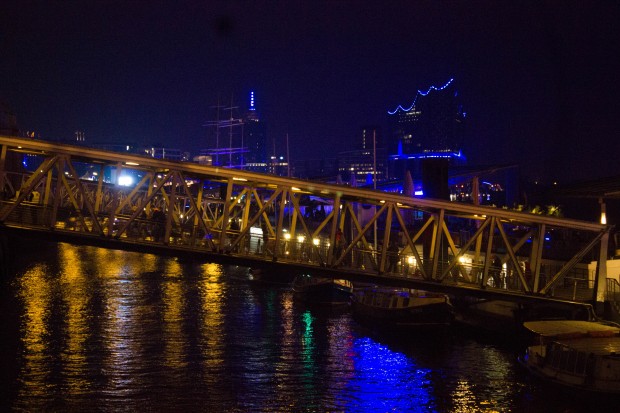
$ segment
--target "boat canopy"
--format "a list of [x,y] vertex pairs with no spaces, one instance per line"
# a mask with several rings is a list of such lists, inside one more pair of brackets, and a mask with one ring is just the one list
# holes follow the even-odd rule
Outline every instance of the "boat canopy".
[[536,321],[524,322],[524,327],[534,333],[544,337],[562,339],[585,337],[610,337],[620,334],[620,328],[600,323],[588,321],[570,320],[546,320],[544,321]]

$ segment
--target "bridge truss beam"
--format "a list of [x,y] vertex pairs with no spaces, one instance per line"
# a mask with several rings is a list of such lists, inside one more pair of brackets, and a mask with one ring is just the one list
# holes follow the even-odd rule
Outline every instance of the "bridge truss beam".
[[[303,262],[318,268],[332,267],[404,278],[419,278],[445,284],[508,290],[525,294],[552,295],[566,286],[566,279],[578,278],[596,284],[591,301],[596,304],[604,300],[606,250],[610,227],[596,223],[538,215],[498,208],[419,198],[390,193],[182,162],[176,162],[41,141],[0,136],[0,224],[42,228],[52,231],[73,231],[89,236],[107,237],[130,243],[152,243],[178,246],[218,254],[263,256],[266,261]],[[591,255],[598,261],[596,280],[577,274],[577,268]],[[127,186],[122,185],[122,176],[132,176],[137,183]],[[387,247],[392,241],[399,244],[398,252],[391,252]],[[345,243],[339,243],[340,233],[344,234]]]

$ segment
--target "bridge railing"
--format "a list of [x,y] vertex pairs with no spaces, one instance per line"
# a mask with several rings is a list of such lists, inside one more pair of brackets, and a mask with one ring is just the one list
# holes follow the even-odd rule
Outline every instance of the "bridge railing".
[[[270,260],[276,259],[282,262],[300,263],[318,266],[323,266],[329,252],[330,242],[328,237],[320,236],[310,239],[301,236],[294,238],[285,236],[278,240],[277,249],[275,237],[269,236],[266,242],[258,227],[253,228],[257,231],[251,232],[229,252],[233,254],[255,258],[260,257]],[[126,215],[115,215],[111,236],[128,242],[150,244],[164,244],[191,249],[201,252],[213,250],[208,241],[219,243],[219,231],[208,234],[193,225],[177,225],[170,233],[168,239],[163,239],[163,224],[150,219],[132,219]],[[589,278],[586,270],[576,268],[548,295],[569,300],[591,301],[593,282]],[[381,254],[381,245],[377,251],[371,243],[367,249],[360,245],[353,248],[340,262],[339,268],[374,274],[378,272]],[[13,210],[6,222],[27,226],[46,227],[50,224],[51,208],[26,201]],[[385,275],[397,278],[424,278],[420,268],[425,266],[424,259],[419,260],[411,253],[403,253],[404,249],[400,248],[393,268],[386,268]],[[76,233],[91,234],[94,226],[90,217],[80,221],[75,212],[67,208],[59,208],[56,213],[55,230]],[[514,291],[523,291],[516,272],[513,268],[489,266],[491,276],[486,279],[484,287]],[[485,264],[463,263],[457,267],[452,268],[445,282],[481,286]],[[225,249],[241,232],[237,230],[227,230],[224,239]],[[450,267],[453,257],[447,260],[438,260],[439,271],[444,271]],[[100,226],[108,228],[108,217],[104,214],[99,214]],[[127,229],[118,236],[118,231],[127,225]]]
[[[189,163],[174,162],[54,143],[0,136],[0,193],[4,194],[0,210],[0,223],[5,225],[32,226],[47,230],[68,231],[85,236],[112,238],[122,242],[142,243],[192,249],[218,254],[263,255],[265,259],[306,263],[319,267],[329,266],[397,277],[418,277],[440,283],[461,283],[482,288],[498,288],[530,294],[552,295],[573,272],[576,265],[607,249],[609,227],[600,224],[535,215],[518,211],[409,196]],[[544,262],[557,257],[560,243],[564,263],[553,270]],[[118,180],[126,173],[131,173],[137,183],[123,187]],[[398,252],[387,247],[398,243]]]
[[620,283],[615,279],[611,278],[607,278],[607,284],[606,282],[607,292],[607,296],[608,300],[611,300],[620,303]]
[[[301,236],[292,239],[287,233],[278,240],[277,249],[275,236],[267,236],[267,242],[257,226],[245,238],[229,251],[233,254],[265,257],[282,261],[323,266],[329,252],[330,244],[329,237],[321,235],[311,239]],[[149,244],[164,244],[193,249],[203,252],[213,250],[208,241],[219,244],[220,231],[207,234],[197,226],[185,224],[174,226],[170,232],[168,239],[164,239],[163,223],[148,219],[138,218],[132,220],[128,215],[116,215],[111,230],[111,236],[129,242]],[[376,250],[371,243],[366,249],[360,243],[348,252],[339,264],[339,268],[378,273],[382,249],[380,244]],[[51,208],[30,203],[24,203],[13,210],[6,222],[27,226],[46,227],[50,224]],[[412,278],[424,278],[421,268],[429,268],[429,262],[425,263],[424,259],[418,260],[415,255],[401,247],[394,260],[396,264],[391,268],[386,268],[385,274],[395,277]],[[56,213],[55,230],[76,233],[91,234],[94,227],[92,220],[88,216],[81,221],[73,211],[67,208],[59,208]],[[498,267],[491,265],[488,270],[491,275],[485,281],[485,287],[517,291],[522,290],[515,268],[504,266]],[[445,282],[481,285],[483,279],[484,267],[483,262],[477,264],[464,262],[450,270]],[[557,289],[564,291],[569,290],[573,291],[572,295],[562,294],[568,298],[574,298],[575,291],[585,291],[592,288],[592,281],[588,279],[587,271],[576,268],[566,277]],[[228,229],[225,233],[223,249],[228,248],[233,240],[239,235],[240,231]],[[446,260],[438,260],[439,273],[448,270],[455,258],[451,256]],[[99,214],[100,226],[108,228],[108,217],[103,214]],[[122,227],[127,227],[125,231],[119,234]],[[547,272],[554,270],[547,267]],[[543,270],[542,279],[546,276]],[[388,260],[393,259],[388,254]]]

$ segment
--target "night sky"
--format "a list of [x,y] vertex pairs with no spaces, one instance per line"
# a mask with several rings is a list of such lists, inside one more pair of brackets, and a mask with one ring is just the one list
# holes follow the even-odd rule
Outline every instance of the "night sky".
[[34,130],[44,138],[71,139],[75,130],[83,130],[88,141],[122,141],[178,147],[194,153],[207,146],[205,126],[218,102],[245,106],[250,89],[255,91],[260,118],[267,123],[269,136],[283,144],[288,132],[292,159],[327,156],[352,148],[363,125],[385,126],[388,111],[399,105],[409,106],[418,91],[442,85],[453,77],[468,116],[468,140],[463,149],[471,165],[520,164],[526,177],[567,182],[620,174],[620,117],[618,113],[620,66],[620,8],[615,1],[276,1],[4,1],[0,6],[0,98],[17,116],[20,130]]

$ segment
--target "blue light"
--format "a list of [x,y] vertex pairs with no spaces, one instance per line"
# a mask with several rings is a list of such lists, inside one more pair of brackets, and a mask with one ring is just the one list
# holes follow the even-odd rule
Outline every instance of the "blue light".
[[254,93],[252,90],[250,93],[250,105],[249,110],[256,110],[255,106],[255,102]]
[[433,86],[429,87],[427,91],[425,92],[418,90],[413,102],[410,107],[406,109],[404,108],[400,105],[393,111],[388,111],[388,115],[392,115],[396,113],[400,110],[405,111],[403,112],[408,112],[414,108],[417,100],[419,96],[427,96],[432,90],[439,91],[443,90],[444,89],[450,85],[453,81],[453,79],[450,79],[446,84],[438,88],[438,87]]
[[399,141],[399,152],[394,155],[389,155],[389,159],[415,159],[438,158],[465,158],[460,151],[456,152],[448,151],[429,151],[421,153],[414,153],[408,154],[402,153],[402,149]]
[[353,346],[353,361],[356,374],[348,381],[346,391],[355,394],[347,407],[347,411],[429,411],[425,408],[433,405],[432,388],[428,384],[431,370],[417,365],[414,361],[402,353],[394,351],[368,337],[355,339]]

